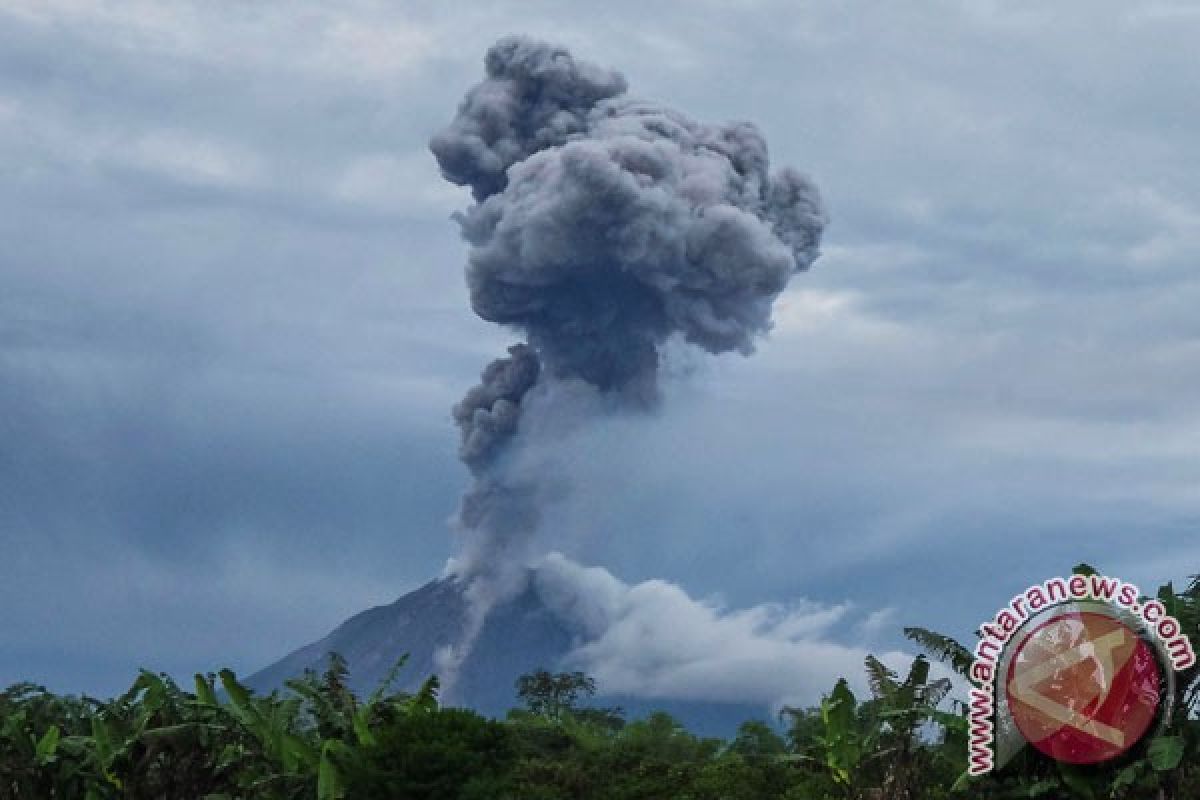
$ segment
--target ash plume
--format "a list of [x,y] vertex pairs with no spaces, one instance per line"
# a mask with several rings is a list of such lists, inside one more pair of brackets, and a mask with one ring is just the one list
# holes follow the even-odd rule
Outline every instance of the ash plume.
[[463,499],[456,519],[466,545],[453,566],[478,612],[465,637],[525,565],[538,524],[543,482],[536,469],[514,469],[514,456],[536,437],[537,417],[575,406],[578,424],[602,408],[645,410],[657,405],[660,349],[673,336],[713,353],[752,353],[756,338],[770,329],[772,303],[793,276],[813,264],[826,218],[814,185],[791,168],[771,172],[765,138],[750,122],[706,125],[664,106],[629,96],[623,75],[575,59],[566,49],[523,37],[507,37],[486,53],[486,79],[469,90],[452,122],[429,144],[446,180],[471,189],[475,203],[455,217],[469,246],[466,274],[472,307],[481,318],[512,328],[525,338],[484,370],[481,380],[452,411],[461,433],[460,455],[475,479]]

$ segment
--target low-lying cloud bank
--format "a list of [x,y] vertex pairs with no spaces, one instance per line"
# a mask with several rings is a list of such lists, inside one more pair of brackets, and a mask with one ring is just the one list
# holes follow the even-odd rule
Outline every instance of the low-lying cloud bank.
[[[552,610],[584,631],[582,639],[563,664],[592,674],[602,693],[657,699],[698,700],[760,704],[774,711],[785,705],[811,705],[845,676],[858,691],[864,687],[863,666],[870,642],[863,641],[882,612],[862,613],[847,603],[827,607],[806,602],[789,605],[770,603],[742,609],[727,609],[716,603],[693,598],[681,586],[659,579],[628,585],[601,567],[585,567],[554,552],[535,565],[534,580],[539,594]],[[875,653],[885,664],[899,671],[906,669],[913,656],[897,651]]]

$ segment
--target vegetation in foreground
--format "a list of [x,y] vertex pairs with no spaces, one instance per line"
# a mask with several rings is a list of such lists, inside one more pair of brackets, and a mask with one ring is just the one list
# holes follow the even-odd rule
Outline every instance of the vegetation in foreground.
[[[189,692],[166,676],[143,672],[125,694],[110,701],[56,695],[25,683],[0,692],[0,800],[33,798],[195,800],[199,798],[474,800],[511,798],[523,800],[680,798],[686,800],[937,800],[941,798],[1054,798],[1180,800],[1200,797],[1200,723],[1194,717],[1200,669],[1181,675],[1176,689],[1179,712],[1166,730],[1116,765],[1092,770],[1062,767],[1028,752],[994,776],[975,781],[965,778],[967,724],[963,706],[950,697],[950,681],[931,677],[930,660],[921,655],[902,678],[870,656],[865,663],[871,696],[859,699],[842,679],[815,708],[783,709],[779,726],[747,721],[731,741],[698,738],[663,713],[627,722],[619,710],[587,707],[595,685],[584,673],[531,673],[517,681],[522,704],[502,721],[439,705],[437,679],[431,676],[416,693],[392,692],[389,680],[367,699],[348,691],[345,661],[333,654],[327,671],[290,682],[288,692],[256,697],[229,672],[197,677]],[[965,675],[971,655],[962,644],[922,629],[907,629],[908,636],[933,657]],[[1200,627],[1200,580],[1181,593],[1167,585],[1157,594],[1193,636]]]

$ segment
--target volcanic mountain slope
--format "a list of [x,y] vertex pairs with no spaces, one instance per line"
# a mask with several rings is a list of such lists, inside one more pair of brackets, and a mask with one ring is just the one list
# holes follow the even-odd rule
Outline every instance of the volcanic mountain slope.
[[[455,644],[464,631],[466,604],[460,583],[448,578],[435,580],[387,605],[373,608],[351,617],[322,639],[297,650],[248,678],[247,685],[261,693],[283,688],[285,681],[302,674],[306,669],[323,670],[331,650],[347,658],[351,687],[362,696],[371,692],[385,679],[401,654],[410,656],[394,687],[412,691],[428,676],[439,672],[435,657],[440,649]],[[520,675],[542,667],[551,670],[574,668],[563,661],[582,640],[582,631],[547,607],[532,580],[514,599],[493,608],[444,700],[449,704],[469,707],[487,715],[500,717],[518,704],[514,684]],[[622,707],[630,717],[642,716],[652,710],[666,710],[698,734],[730,736],[742,721],[765,716],[765,709],[755,705],[662,698],[646,699],[602,694],[594,699],[597,705]]]

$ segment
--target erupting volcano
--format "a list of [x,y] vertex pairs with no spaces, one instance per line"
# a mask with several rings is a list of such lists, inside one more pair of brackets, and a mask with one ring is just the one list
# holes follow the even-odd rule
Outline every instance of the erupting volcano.
[[[511,699],[513,678],[527,668],[600,659],[614,632],[657,602],[704,609],[723,637],[743,635],[784,648],[770,657],[794,657],[813,627],[795,623],[807,610],[771,606],[730,614],[696,603],[670,584],[627,586],[601,570],[583,568],[554,553],[554,536],[540,526],[543,508],[565,490],[544,457],[563,435],[611,415],[663,413],[659,390],[666,343],[680,341],[714,354],[735,351],[747,356],[771,326],[772,305],[793,276],[812,265],[826,219],[815,186],[790,167],[771,171],[765,139],[752,123],[704,124],[672,109],[629,95],[623,75],[575,59],[565,48],[509,36],[486,53],[486,78],[468,91],[452,121],[429,145],[447,181],[470,188],[474,204],[454,216],[469,247],[466,271],[472,309],[483,319],[505,326],[520,337],[452,410],[461,435],[459,454],[473,476],[452,523],[462,547],[442,578],[388,606],[358,615],[326,638],[255,676],[253,683],[265,689],[338,649],[364,683],[382,674],[401,651],[413,652],[412,672],[439,672],[450,700],[497,710]],[[768,697],[729,691],[719,701],[756,703]],[[639,681],[630,678],[609,690],[620,695]],[[642,694],[670,699],[662,685]]]

